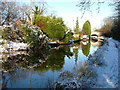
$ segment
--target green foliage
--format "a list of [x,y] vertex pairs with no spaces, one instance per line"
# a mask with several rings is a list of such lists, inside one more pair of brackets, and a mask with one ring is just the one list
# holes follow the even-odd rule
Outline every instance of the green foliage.
[[[64,48],[60,48],[56,50],[57,49],[53,49],[49,50],[49,54],[46,61],[42,67],[41,68],[37,68],[37,70],[41,71],[42,70],[46,71],[50,69],[54,71],[55,70],[61,70],[65,62],[64,63],[64,58],[65,56],[70,57],[72,56],[72,53],[70,52],[70,48],[66,46],[62,47]],[[46,66],[47,66],[47,67],[46,68]]]
[[65,25],[63,20],[61,19],[63,18],[58,18],[55,16],[52,17],[48,16],[37,16],[33,23],[41,28],[44,33],[46,33],[46,34],[50,39],[62,41],[67,42],[70,40],[71,36],[71,34],[69,33],[66,34],[66,31],[68,31],[66,25]]
[[66,42],[67,44],[72,37],[73,33],[72,32],[68,32],[65,36],[63,40],[62,41]]
[[50,16],[43,16],[37,15],[35,19],[34,17],[33,23],[34,25],[40,22],[45,23],[43,24],[47,24],[50,20]]
[[86,21],[83,26],[83,33],[84,31],[86,35],[91,35],[91,26],[89,21]]
[[89,55],[91,43],[86,44],[88,45],[82,45],[82,51],[85,56],[88,56]]
[[52,50],[50,51],[50,55],[49,55],[47,63],[48,67],[52,69],[53,70],[59,70],[63,67],[64,61],[64,56],[65,56],[61,49],[57,50]]
[[79,23],[78,18],[77,16],[76,25],[74,31],[75,34],[79,34]]
[[71,37],[69,36],[71,36],[70,33],[67,33],[66,35],[66,31],[68,31],[67,27],[64,23],[63,19],[61,18],[59,18],[55,16],[50,16],[52,17],[48,16],[42,16],[41,13],[41,9],[36,6],[34,11],[34,16],[33,25],[35,25],[39,26],[42,31],[51,39],[56,40],[67,42],[69,41]]
[[72,53],[70,52],[70,48],[66,46],[63,47],[58,49],[53,49],[49,50],[49,54],[46,61],[42,66],[43,67],[34,68],[38,70],[36,71],[46,71],[50,69],[54,71],[55,70],[61,70],[64,64],[64,58],[65,56],[70,57],[72,56]]
[[66,34],[65,31],[65,25],[64,25],[62,20],[63,19],[54,17],[52,18],[51,19],[47,24],[45,28],[46,33],[49,37],[49,38],[58,40],[62,40],[65,34]]
[[62,18],[56,18],[54,15],[54,18],[53,16],[47,24],[45,28],[46,34],[47,34],[49,38],[58,40],[62,40],[64,37],[66,33],[65,32],[65,26],[63,22]]
[[8,30],[8,28],[4,28],[2,32],[2,35],[3,39],[7,39],[6,40],[10,39],[10,30],[12,29]]
[[0,39],[2,39],[2,30],[0,28]]

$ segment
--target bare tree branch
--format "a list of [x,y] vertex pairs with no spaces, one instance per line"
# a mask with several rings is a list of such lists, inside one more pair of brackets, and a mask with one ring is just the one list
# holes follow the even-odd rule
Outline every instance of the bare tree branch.
[[82,11],[82,15],[81,18],[83,17],[87,10],[88,13],[88,10],[91,14],[93,10],[92,11],[92,6],[97,5],[95,6],[96,8],[97,13],[101,12],[100,11],[100,9],[101,5],[105,3],[105,1],[95,0],[97,1],[87,0],[81,0],[83,1],[80,0],[78,4],[76,6],[80,8],[80,11]]

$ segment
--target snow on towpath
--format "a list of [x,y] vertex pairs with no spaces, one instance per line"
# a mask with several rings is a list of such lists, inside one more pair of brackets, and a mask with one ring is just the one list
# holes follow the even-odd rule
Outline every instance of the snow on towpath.
[[[92,67],[94,71],[95,71],[97,76],[96,77],[96,84],[92,87],[105,88],[117,88],[118,86],[118,74],[119,76],[118,72],[119,74],[118,68],[119,70],[119,65],[118,61],[120,58],[120,53],[119,55],[120,49],[120,42],[117,41],[112,39],[113,38],[109,38],[105,43],[104,45],[99,48],[93,56],[89,57],[89,63]],[[90,62],[95,61],[97,62],[92,63]]]

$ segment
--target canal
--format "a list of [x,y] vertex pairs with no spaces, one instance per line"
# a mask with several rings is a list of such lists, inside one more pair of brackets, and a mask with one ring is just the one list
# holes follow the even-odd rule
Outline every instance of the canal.
[[[5,54],[5,53],[1,55],[2,63],[2,86],[5,88],[58,88],[62,87],[62,88],[70,86],[80,87],[86,87],[91,85],[89,84],[93,84],[94,86],[94,83],[89,83],[90,81],[88,80],[95,80],[91,78],[97,77],[94,71],[92,71],[92,70],[87,63],[88,62],[89,62],[88,58],[92,56],[97,50],[99,48],[103,45],[103,42],[95,41],[97,42],[92,41],[88,41],[86,42],[82,41],[71,45],[64,45],[57,47],[52,48],[48,50],[32,51],[27,52],[25,51],[10,52],[9,54]],[[87,81],[83,81],[87,79]],[[103,64],[98,64],[101,65]],[[65,85],[68,84],[70,85]]]

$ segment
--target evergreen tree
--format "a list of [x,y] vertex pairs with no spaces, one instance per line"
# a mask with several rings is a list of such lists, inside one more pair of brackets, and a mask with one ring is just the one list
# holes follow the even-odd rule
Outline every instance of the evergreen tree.
[[91,33],[91,25],[89,21],[87,20],[83,25],[83,29],[82,30],[84,33],[84,35],[89,35],[90,37]]
[[76,25],[74,31],[75,34],[78,34],[79,32],[79,23],[78,18],[77,16]]

